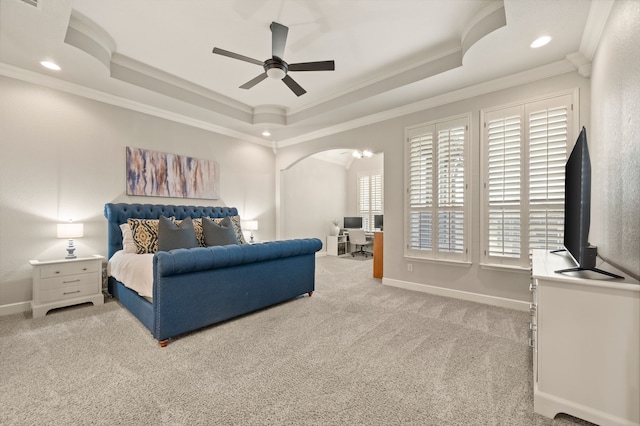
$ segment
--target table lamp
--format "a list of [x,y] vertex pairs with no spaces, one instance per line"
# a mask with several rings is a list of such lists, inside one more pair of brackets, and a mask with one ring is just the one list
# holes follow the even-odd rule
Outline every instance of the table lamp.
[[250,231],[250,242],[253,243],[254,241],[254,237],[253,232],[254,230],[258,230],[258,221],[256,220],[246,220],[248,221],[244,221],[243,228]]
[[67,249],[68,255],[64,258],[69,259],[73,259],[77,256],[74,254],[75,248],[73,244],[73,239],[83,237],[83,223],[74,223],[70,222],[57,225],[57,238],[68,239],[69,243]]

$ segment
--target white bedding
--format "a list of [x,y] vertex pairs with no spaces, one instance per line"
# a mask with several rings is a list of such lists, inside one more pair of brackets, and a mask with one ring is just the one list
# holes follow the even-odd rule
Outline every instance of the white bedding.
[[129,288],[137,292],[140,296],[152,298],[153,290],[153,253],[143,254],[128,253],[122,250],[118,250],[111,258],[108,263],[107,270],[108,274]]

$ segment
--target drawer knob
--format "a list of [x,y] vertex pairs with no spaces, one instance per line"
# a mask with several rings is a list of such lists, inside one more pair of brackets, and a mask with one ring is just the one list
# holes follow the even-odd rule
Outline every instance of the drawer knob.
[[80,290],[77,290],[69,292],[64,292],[63,295],[67,295],[76,293],[80,293]]
[[66,284],[67,283],[79,282],[80,280],[81,279],[77,279],[73,280],[64,281],[62,282]]

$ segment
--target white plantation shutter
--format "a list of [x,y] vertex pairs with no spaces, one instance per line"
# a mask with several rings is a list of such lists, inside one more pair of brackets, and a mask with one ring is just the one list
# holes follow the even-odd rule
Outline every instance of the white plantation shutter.
[[521,182],[521,115],[512,115],[514,111],[509,113],[487,122],[488,162],[488,177],[487,181],[489,206],[488,247],[488,256],[512,258],[519,258],[521,251],[520,216]]
[[531,250],[537,248],[553,250],[562,247],[563,237],[564,197],[564,170],[569,140],[568,136],[572,113],[572,95],[566,95],[492,111],[483,111],[484,131],[482,139],[484,154],[482,166],[484,179],[482,233],[485,263],[528,267]]
[[468,210],[466,178],[467,125],[468,119],[464,118],[410,129],[407,130],[407,243],[407,256],[454,260],[466,260],[467,208]]
[[441,251],[456,253],[463,253],[464,247],[465,171],[464,163],[465,143],[465,127],[455,127],[438,131],[438,174],[437,178],[438,188],[438,246]]
[[381,171],[377,171],[364,174],[359,174],[358,179],[358,215],[363,218],[363,229],[366,231],[374,231],[374,215],[383,214],[383,176]]
[[529,249],[545,249],[552,250],[559,249],[563,246],[564,212],[565,166],[567,158],[568,134],[568,105],[550,106],[538,103],[526,108],[529,121]]
[[433,247],[433,177],[434,149],[433,145],[435,126],[430,126],[421,133],[409,139],[409,182],[408,193],[410,214],[409,219],[409,245],[411,250],[424,251],[431,251]]

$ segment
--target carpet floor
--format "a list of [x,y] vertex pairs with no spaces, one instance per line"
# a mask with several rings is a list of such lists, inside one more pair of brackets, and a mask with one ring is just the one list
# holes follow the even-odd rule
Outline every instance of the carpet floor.
[[115,300],[109,299],[101,306],[84,305],[51,311],[45,318],[32,318],[30,312],[0,317],[0,425],[158,425],[586,425],[590,424],[563,414],[552,420],[533,413],[531,349],[527,345],[529,315],[522,312],[384,286],[371,276],[371,262],[350,262],[334,257],[317,258],[315,294],[311,297],[306,296],[177,338],[161,349],[145,327]]

